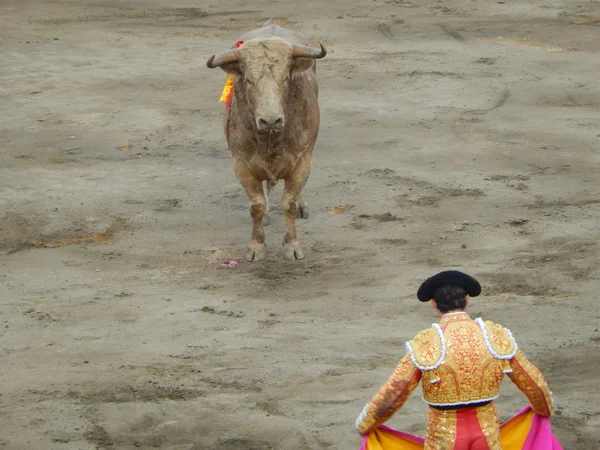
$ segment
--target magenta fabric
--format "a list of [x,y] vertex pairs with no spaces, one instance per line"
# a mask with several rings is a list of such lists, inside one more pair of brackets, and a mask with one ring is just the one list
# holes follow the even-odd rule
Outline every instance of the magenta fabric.
[[[551,429],[550,420],[546,417],[535,414],[532,420],[530,431],[523,446],[522,450],[562,450],[564,449],[553,434]],[[532,408],[529,406],[523,409],[519,414],[527,411]]]
[[[546,417],[534,414],[531,424],[531,428],[523,446],[521,450],[564,450],[560,443],[553,434],[551,429],[550,420]],[[419,443],[424,443],[424,439],[413,435],[395,430],[385,425],[381,425],[380,427],[400,437]],[[532,406],[527,406],[517,413],[513,418],[529,412]],[[366,450],[367,440],[367,436],[364,436],[360,450]]]

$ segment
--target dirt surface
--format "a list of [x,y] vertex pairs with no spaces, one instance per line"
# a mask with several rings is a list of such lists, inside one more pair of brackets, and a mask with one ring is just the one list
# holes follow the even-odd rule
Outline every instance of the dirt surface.
[[[436,319],[429,305],[419,304],[414,293],[423,279],[442,269],[459,268],[475,275],[483,283],[483,295],[472,302],[470,313],[510,326],[522,350],[546,373],[559,407],[552,425],[566,449],[600,449],[600,307],[598,302],[600,223],[599,99],[600,5],[598,1],[470,1],[369,0],[280,2],[264,1],[3,1],[0,6],[1,75],[0,94],[0,449],[122,449],[145,448],[243,450],[292,449],[357,449],[360,441],[354,430],[354,418],[404,354],[403,342]],[[243,257],[251,226],[246,201],[232,171],[221,127],[223,72],[204,68],[206,59],[272,16],[330,50],[319,64],[322,122],[311,178],[305,192],[312,216],[298,225],[306,259],[293,263],[279,255],[284,223],[278,206],[281,185],[273,191],[273,224],[267,229],[268,257],[263,263],[220,264]],[[389,423],[409,432],[424,434],[426,406],[416,393]],[[504,420],[526,405],[526,400],[507,380],[497,407]]]

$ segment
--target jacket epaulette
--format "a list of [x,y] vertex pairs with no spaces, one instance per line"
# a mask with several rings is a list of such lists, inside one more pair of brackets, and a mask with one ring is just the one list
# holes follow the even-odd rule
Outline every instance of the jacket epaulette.
[[488,321],[484,322],[481,318],[477,318],[476,321],[478,323],[482,330],[486,346],[492,355],[498,359],[512,359],[515,355],[518,349],[517,343],[513,337],[511,331],[501,325]]
[[406,348],[415,366],[421,370],[432,370],[437,368],[444,362],[446,350],[446,347],[442,330],[438,324],[433,324],[431,328],[426,329],[420,332],[411,340],[406,343]]

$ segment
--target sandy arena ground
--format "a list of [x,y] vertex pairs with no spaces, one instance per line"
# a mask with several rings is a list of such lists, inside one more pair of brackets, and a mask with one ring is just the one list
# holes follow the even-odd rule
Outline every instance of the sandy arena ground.
[[[142,448],[248,450],[289,449],[358,449],[360,441],[354,429],[354,418],[404,354],[404,342],[436,319],[429,305],[419,304],[414,293],[422,280],[440,270],[457,267],[479,277],[484,294],[472,302],[471,313],[510,326],[524,352],[546,373],[559,407],[552,425],[566,449],[600,449],[600,307],[598,302],[600,226],[600,2],[588,0],[514,0],[180,1],[5,0],[0,3],[0,448],[25,450]],[[267,230],[267,261],[219,269],[223,260],[242,258],[251,232],[247,203],[233,174],[221,126],[222,105],[217,102],[226,78],[221,70],[207,70],[204,61],[271,16],[329,49],[328,57],[319,63],[322,120],[312,176],[305,192],[312,216],[298,225],[307,258],[297,262],[284,261],[279,253],[283,231],[279,185],[273,193],[273,223]],[[389,424],[410,432],[424,434],[426,407],[417,392]],[[507,380],[497,406],[504,420],[526,405],[525,399]]]

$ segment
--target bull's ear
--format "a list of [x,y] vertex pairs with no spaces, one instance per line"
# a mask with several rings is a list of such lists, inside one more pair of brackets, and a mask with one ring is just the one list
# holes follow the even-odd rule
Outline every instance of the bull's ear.
[[233,62],[231,63],[227,63],[220,66],[221,69],[227,73],[231,75],[241,75],[241,72],[239,62]]
[[305,58],[299,57],[293,59],[290,71],[292,75],[296,75],[301,73],[313,67],[314,65],[314,60],[310,58]]

